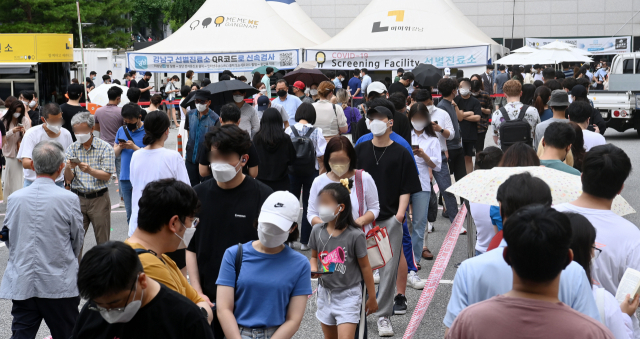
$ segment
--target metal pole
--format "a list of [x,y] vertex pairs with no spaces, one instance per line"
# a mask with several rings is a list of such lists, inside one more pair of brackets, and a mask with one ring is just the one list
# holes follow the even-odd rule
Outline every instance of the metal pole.
[[[76,1],[77,7],[78,24],[79,30],[79,39],[81,48],[82,70],[82,83],[86,82],[86,66],[84,58],[84,52],[82,36],[82,28],[79,5],[79,0]],[[88,92],[87,93],[86,83],[84,87],[85,95],[85,99],[86,103],[89,103]]]
[[471,258],[475,256],[475,251],[474,240],[476,235],[474,222],[473,224],[472,219],[472,218],[470,210],[470,205],[468,201],[469,200],[465,200],[465,204],[467,208],[466,225],[467,230],[468,248],[468,258]]

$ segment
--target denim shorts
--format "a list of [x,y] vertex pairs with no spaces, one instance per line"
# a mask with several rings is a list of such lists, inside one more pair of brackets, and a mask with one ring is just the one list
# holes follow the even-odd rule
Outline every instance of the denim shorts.
[[239,327],[240,334],[242,339],[270,339],[278,328],[278,326],[267,328],[255,328],[257,329],[240,326]]
[[360,313],[362,305],[362,288],[359,284],[353,287],[344,289],[336,289],[332,290],[326,289],[319,285],[317,297],[317,309],[316,316],[319,321],[325,325],[334,326],[346,323],[352,323],[357,324],[360,320]]

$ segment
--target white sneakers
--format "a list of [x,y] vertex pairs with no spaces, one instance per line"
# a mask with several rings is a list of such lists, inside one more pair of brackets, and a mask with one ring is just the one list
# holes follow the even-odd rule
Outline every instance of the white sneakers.
[[380,280],[380,277],[379,270],[374,270],[373,273],[374,282],[375,284],[379,284]]
[[466,228],[462,227],[460,234],[461,235],[466,235],[467,233],[467,232]]
[[390,321],[389,317],[380,317],[377,322],[378,329],[380,338],[381,337],[390,337],[394,335],[393,329]]
[[123,200],[120,200],[119,203],[119,208],[125,208],[125,204]]
[[300,250],[302,251],[306,251],[310,250],[310,247],[306,246],[308,245],[302,244],[301,243]]
[[422,290],[424,287],[426,282],[421,279],[420,278],[414,271],[411,271],[408,275],[408,277],[407,284],[413,288],[418,290]]
[[433,231],[433,224],[430,222],[428,222],[428,233],[432,233]]

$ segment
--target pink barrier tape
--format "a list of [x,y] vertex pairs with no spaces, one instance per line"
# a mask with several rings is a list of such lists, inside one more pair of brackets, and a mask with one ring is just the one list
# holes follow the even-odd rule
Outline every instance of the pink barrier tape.
[[452,254],[459,236],[461,229],[466,217],[467,211],[466,205],[462,205],[461,209],[456,216],[438,253],[435,264],[431,270],[425,286],[414,311],[408,326],[403,336],[403,339],[412,339],[417,331],[429,305],[432,300]]

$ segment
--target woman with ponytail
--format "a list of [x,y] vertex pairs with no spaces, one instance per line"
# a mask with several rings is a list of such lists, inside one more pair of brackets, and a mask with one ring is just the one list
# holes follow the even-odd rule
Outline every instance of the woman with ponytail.
[[545,121],[553,117],[553,113],[551,109],[548,105],[549,100],[551,95],[551,91],[548,87],[544,86],[539,86],[541,87],[536,88],[534,95],[534,107],[536,108],[540,115],[541,122]]

